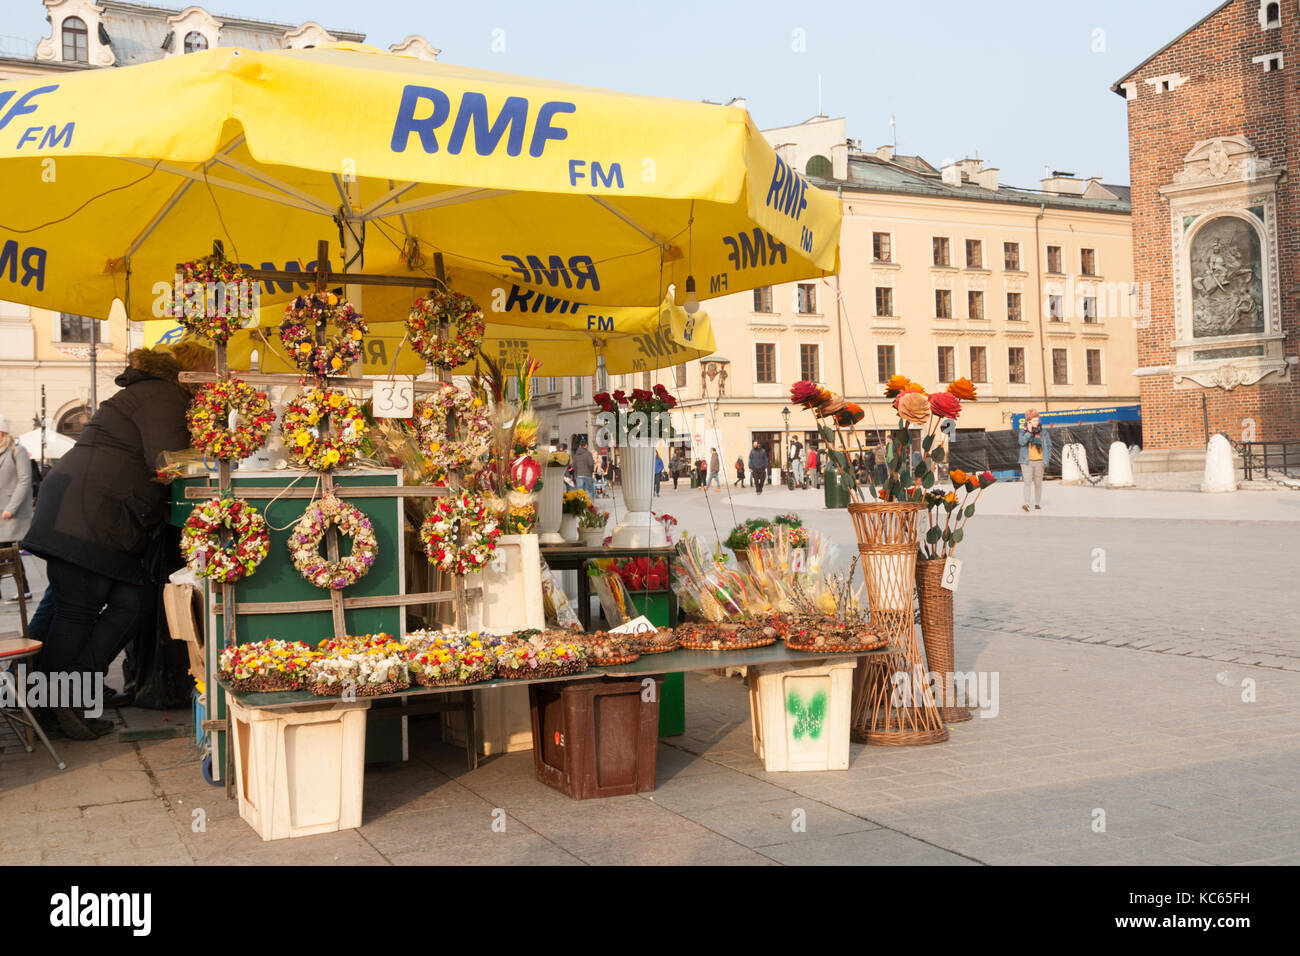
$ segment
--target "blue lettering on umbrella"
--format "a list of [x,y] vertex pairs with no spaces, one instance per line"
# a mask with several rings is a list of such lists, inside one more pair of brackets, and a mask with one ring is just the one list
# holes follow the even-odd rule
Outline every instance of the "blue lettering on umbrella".
[[[18,98],[0,120],[0,129],[4,129],[15,116],[34,113],[39,105],[32,104],[31,100],[40,95],[54,91],[58,89],[58,84],[35,87]],[[0,93],[0,110],[3,110],[5,106],[12,97],[15,91],[7,90]]]
[[[456,106],[456,116],[446,148],[451,155],[460,155],[472,126],[475,149],[479,156],[489,156],[497,152],[503,138],[506,142],[506,154],[513,157],[521,154],[529,110],[529,100],[519,96],[508,97],[494,120],[490,115],[485,94],[467,91]],[[389,147],[395,152],[405,152],[412,133],[419,137],[420,144],[426,153],[433,154],[439,151],[437,132],[452,116],[452,102],[446,93],[434,87],[407,85],[403,90]],[[569,131],[552,123],[557,114],[577,112],[575,103],[548,100],[539,107],[529,149],[529,156],[540,157],[549,141],[561,141],[567,138]],[[428,115],[416,116],[427,107]]]
[[765,201],[765,205],[797,221],[808,204],[807,195],[808,183],[778,156],[773,175]]
[[35,280],[37,291],[43,291],[47,251],[38,247],[20,248],[16,240],[8,240],[0,248],[0,278],[4,277],[7,268],[9,283],[18,282],[18,269],[21,264],[22,272],[21,285],[25,287]]

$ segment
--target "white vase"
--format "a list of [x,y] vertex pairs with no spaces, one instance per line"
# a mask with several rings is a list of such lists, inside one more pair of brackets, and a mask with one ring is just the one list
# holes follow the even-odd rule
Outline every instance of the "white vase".
[[537,528],[539,535],[539,544],[564,544],[564,539],[559,532],[563,518],[563,468],[543,468],[543,481],[538,500],[538,517]]
[[605,533],[604,527],[586,527],[580,529],[580,535],[582,543],[585,546],[594,548],[602,546]]
[[624,502],[627,512],[612,533],[612,546],[619,548],[666,547],[668,542],[663,526],[650,512],[653,496],[653,472],[655,456],[655,447],[646,442],[626,445],[619,448],[622,472],[622,486]]
[[562,520],[560,530],[560,534],[564,542],[570,544],[576,544],[579,540],[579,520],[577,514],[564,514]]

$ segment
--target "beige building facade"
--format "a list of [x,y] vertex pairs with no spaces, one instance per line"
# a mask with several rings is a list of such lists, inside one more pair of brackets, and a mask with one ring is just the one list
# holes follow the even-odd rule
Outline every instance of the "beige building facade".
[[[882,389],[891,374],[902,373],[932,391],[961,376],[975,381],[980,399],[964,406],[958,429],[995,430],[1010,428],[1013,415],[1034,407],[1042,411],[1138,404],[1136,327],[1142,320],[1143,302],[1133,286],[1131,224],[1127,189],[1058,172],[1047,175],[1037,190],[1006,187],[980,159],[966,159],[937,169],[919,157],[898,155],[889,146],[867,153],[845,136],[845,120],[819,117],[797,126],[765,131],[776,150],[820,188],[836,191],[843,208],[840,275],[710,299],[702,304],[713,325],[718,353],[697,363],[614,381],[610,388],[661,381],[680,399],[679,429],[688,437],[692,458],[718,447],[726,464],[745,454],[755,440],[769,447],[775,467],[784,462],[789,387],[809,377],[864,406],[867,426],[891,427],[897,420]],[[590,396],[601,384],[588,379],[578,396],[569,384],[560,384],[554,409],[563,439],[590,431]],[[806,443],[815,436],[809,414],[796,409],[789,414],[789,434]]]
[[[103,0],[43,0],[51,33],[24,51],[9,43],[0,52],[0,85],[9,80],[131,65],[221,46],[235,46],[260,50],[304,47],[335,40],[363,42],[365,34],[327,29],[312,21],[297,25],[215,16],[197,5],[179,9]],[[0,301],[0,408],[16,435],[40,427],[43,402],[46,428],[75,437],[90,416],[94,399],[102,400],[115,391],[114,378],[123,369],[129,349],[142,345],[142,329],[127,321],[121,303],[115,303],[107,316],[84,317]],[[391,52],[434,61],[440,52],[421,37],[413,35],[389,47]],[[92,334],[96,368],[92,374]]]

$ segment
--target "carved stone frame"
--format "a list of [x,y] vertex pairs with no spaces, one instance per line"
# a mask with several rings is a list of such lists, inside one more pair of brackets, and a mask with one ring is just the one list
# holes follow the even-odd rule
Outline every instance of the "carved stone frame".
[[[1276,383],[1290,381],[1290,367],[1284,356],[1279,262],[1276,189],[1286,170],[1259,155],[1243,136],[1202,140],[1185,156],[1183,169],[1174,175],[1174,182],[1159,189],[1169,204],[1175,336],[1172,345],[1176,357],[1170,371],[1176,388],[1217,387],[1227,390],[1260,382]],[[1194,339],[1190,263],[1191,243],[1197,232],[1210,220],[1224,216],[1236,217],[1254,229],[1260,240],[1264,319],[1264,331]],[[1259,346],[1262,354],[1244,357],[1196,359],[1195,351]],[[1262,210],[1262,220],[1253,209]]]

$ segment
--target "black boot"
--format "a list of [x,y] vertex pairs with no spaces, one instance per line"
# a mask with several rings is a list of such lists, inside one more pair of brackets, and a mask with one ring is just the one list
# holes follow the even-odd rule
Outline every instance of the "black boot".
[[112,731],[115,725],[112,721],[98,718],[88,718],[76,709],[69,707],[54,708],[54,713],[60,728],[69,739],[78,740],[94,740]]

